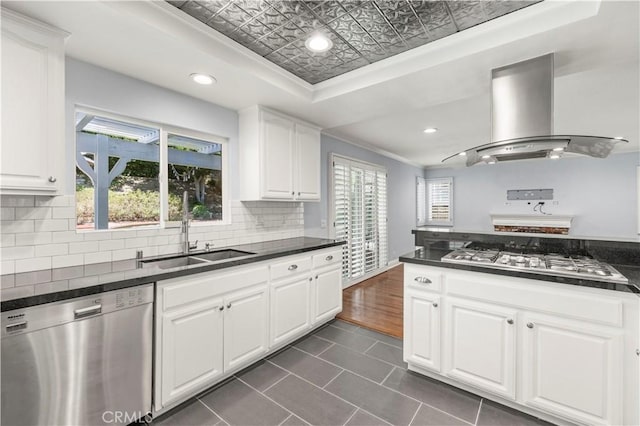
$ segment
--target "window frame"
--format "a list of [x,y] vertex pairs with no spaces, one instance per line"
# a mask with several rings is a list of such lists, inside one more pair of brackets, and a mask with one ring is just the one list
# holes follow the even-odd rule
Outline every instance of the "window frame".
[[[454,196],[453,177],[431,178],[426,178],[418,176],[416,180],[416,220],[417,226],[454,226]],[[449,188],[448,194],[449,198],[449,203],[448,220],[432,220],[429,218],[432,211],[432,200],[430,196],[430,185],[435,184],[447,183]],[[425,203],[424,220],[420,220],[420,216],[418,198],[421,196],[420,191],[420,185],[421,181],[424,182],[424,188],[422,196],[424,197]]]
[[[159,143],[159,172],[158,176],[160,195],[160,204],[159,208],[160,218],[158,225],[142,225],[130,228],[118,229],[90,229],[82,230],[74,229],[77,233],[100,232],[122,232],[136,230],[177,228],[181,226],[181,221],[168,221],[168,138],[169,134],[197,139],[207,142],[221,145],[222,207],[222,221],[192,222],[189,227],[218,226],[231,224],[231,206],[229,190],[229,138],[201,131],[168,124],[155,122],[110,112],[82,105],[75,104],[73,118],[77,112],[103,117],[128,123],[144,126],[157,128],[160,134]],[[73,167],[72,172],[75,180],[76,157],[77,147],[75,124],[74,120],[73,145]],[[74,189],[74,209],[76,205],[75,193]]]

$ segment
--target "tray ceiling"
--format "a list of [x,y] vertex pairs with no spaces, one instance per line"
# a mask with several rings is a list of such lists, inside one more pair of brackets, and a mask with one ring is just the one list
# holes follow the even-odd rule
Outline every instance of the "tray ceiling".
[[[505,0],[457,1],[386,1],[380,0],[304,1],[252,0],[204,0],[200,1],[170,0],[170,4],[309,83],[314,84],[453,34],[539,2],[542,0],[513,1]],[[315,53],[305,49],[305,39],[315,31],[325,32],[333,42],[333,48],[327,52]]]

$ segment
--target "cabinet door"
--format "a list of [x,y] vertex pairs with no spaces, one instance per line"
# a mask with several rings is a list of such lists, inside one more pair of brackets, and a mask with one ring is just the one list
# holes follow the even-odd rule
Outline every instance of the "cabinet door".
[[315,324],[332,318],[337,314],[342,311],[342,279],[340,267],[324,271],[316,274],[314,282],[313,303],[313,324]]
[[292,281],[276,282],[271,284],[271,310],[270,319],[271,337],[270,342],[272,347],[303,333],[310,328],[310,290],[312,278],[305,276]]
[[296,124],[296,162],[295,166],[296,184],[296,199],[301,200],[320,200],[321,156],[320,132],[314,128]]
[[440,297],[435,294],[413,291],[406,291],[404,302],[404,361],[439,372],[441,368],[440,360],[441,344],[441,314]]
[[261,171],[262,197],[268,199],[294,199],[293,181],[294,153],[294,123],[284,118],[262,111],[262,167]]
[[450,376],[509,399],[515,399],[515,363],[516,347],[515,332],[516,310],[477,302],[454,298],[449,298],[447,304],[447,322],[445,359],[447,367],[446,373]]
[[526,404],[539,409],[580,421],[586,424],[622,424],[622,371],[623,359],[621,351],[622,336],[617,329],[597,326],[555,317],[528,315],[521,326],[523,337],[523,397]]
[[31,24],[10,11],[3,9],[1,62],[2,60],[2,102],[0,164],[0,192],[7,194],[37,194],[54,195],[59,188],[63,171],[58,169],[64,164],[64,33],[37,23]]
[[213,383],[217,377],[223,374],[223,322],[222,299],[214,299],[205,303],[201,303],[163,315],[162,320],[162,389],[162,405],[164,406],[173,401],[193,394],[208,384]]
[[224,331],[224,371],[228,372],[240,365],[246,365],[251,361],[258,358],[268,350],[268,305],[267,288],[266,284],[259,287],[234,293],[225,298]]

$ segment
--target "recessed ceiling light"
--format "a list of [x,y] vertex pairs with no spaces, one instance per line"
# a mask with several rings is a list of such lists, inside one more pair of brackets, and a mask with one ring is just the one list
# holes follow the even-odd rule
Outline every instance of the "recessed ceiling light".
[[488,155],[484,155],[480,158],[484,159],[488,159],[492,156]]
[[551,159],[559,159],[560,157],[560,155],[558,154],[552,154],[548,157]]
[[489,161],[488,164],[495,164],[495,161]]
[[309,36],[305,42],[307,49],[313,52],[319,52],[317,53],[325,52],[332,48],[333,44],[331,40],[324,34],[320,32],[315,32]]
[[423,132],[428,134],[437,132],[438,130],[439,129],[435,128],[431,127],[433,128],[426,128]]
[[461,152],[457,155],[462,156],[466,156],[466,152],[462,151],[464,152]]
[[190,75],[191,79],[195,82],[202,85],[210,85],[216,82],[217,81],[214,77],[210,75],[197,73],[194,73]]
[[554,148],[553,151],[559,152],[564,150],[564,148],[562,147],[556,147],[558,148]]
[[625,138],[622,136],[617,136],[615,137],[614,138],[614,139],[619,140],[621,140]]

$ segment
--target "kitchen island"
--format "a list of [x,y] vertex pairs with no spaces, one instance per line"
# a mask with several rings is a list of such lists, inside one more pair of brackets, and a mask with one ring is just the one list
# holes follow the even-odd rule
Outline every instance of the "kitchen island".
[[[616,264],[614,268],[628,279],[625,283],[537,272],[530,269],[488,267],[482,263],[461,263],[441,261],[444,256],[467,245],[461,238],[470,238],[468,234],[450,239],[439,233],[432,239],[426,239],[427,244],[399,258],[404,264],[404,359],[412,370],[494,400],[508,406],[558,424],[637,424],[640,417],[638,360],[640,343],[640,268],[632,264]],[[520,241],[531,245],[531,237],[507,237],[506,241],[494,235],[486,235],[484,241],[511,246],[507,249],[513,252]],[[616,244],[620,251],[618,258],[626,262],[635,258],[634,244]],[[589,246],[588,242],[553,240],[554,245]],[[606,244],[598,242],[602,256],[609,260],[613,252],[602,249]],[[542,238],[535,250],[541,251],[547,241]]]

